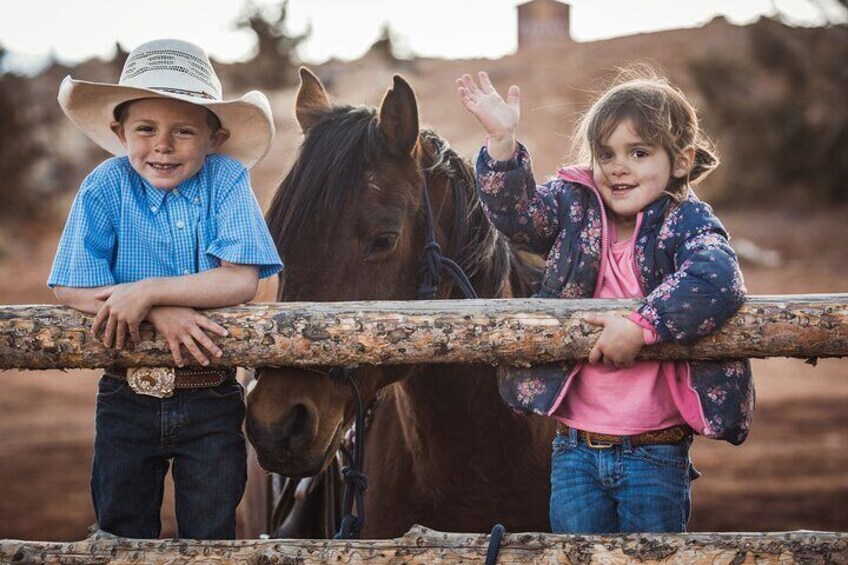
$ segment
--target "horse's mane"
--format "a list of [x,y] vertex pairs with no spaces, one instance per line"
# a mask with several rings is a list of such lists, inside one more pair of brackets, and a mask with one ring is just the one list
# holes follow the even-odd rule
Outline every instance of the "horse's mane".
[[[284,255],[285,248],[300,237],[312,219],[337,217],[349,201],[356,200],[362,192],[364,174],[378,154],[381,142],[373,107],[335,106],[323,112],[307,133],[292,167],[279,186],[266,215],[268,226],[278,250]],[[331,222],[320,226],[323,230],[331,230],[335,223]]]
[[[383,152],[382,137],[379,131],[376,110],[372,107],[339,105],[322,111],[308,131],[295,162],[277,190],[266,216],[270,231],[281,254],[285,257],[285,246],[308,234],[304,233],[310,220],[323,230],[332,230],[336,222],[319,220],[336,218],[349,202],[355,201],[361,196],[366,172]],[[507,242],[491,225],[483,213],[482,205],[476,194],[473,169],[469,162],[458,155],[445,140],[429,128],[422,128],[418,139],[423,156],[421,165],[426,176],[445,175],[450,182],[454,215],[449,229],[451,234],[449,248],[443,251],[463,268],[481,297],[499,296],[509,282],[516,295],[527,296],[539,273],[511,249]]]

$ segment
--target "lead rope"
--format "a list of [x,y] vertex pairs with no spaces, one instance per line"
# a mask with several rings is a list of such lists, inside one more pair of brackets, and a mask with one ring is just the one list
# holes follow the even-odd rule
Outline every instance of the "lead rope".
[[[360,393],[352,374],[354,369],[348,368],[331,368],[329,374],[335,381],[347,381],[354,392],[356,403],[354,453],[350,454],[346,449],[342,450],[348,461],[348,465],[342,467],[342,475],[345,486],[342,507],[343,515],[339,530],[333,539],[356,539],[360,537],[365,518],[364,492],[367,488],[367,477],[362,471],[364,464],[364,412]],[[356,506],[356,515],[353,514],[354,501]]]
[[[340,527],[333,539],[350,539],[359,538],[365,519],[364,492],[367,488],[367,477],[362,471],[364,467],[364,414],[361,397],[350,368],[332,368],[329,375],[337,381],[345,380],[352,386],[356,399],[356,411],[354,443],[354,453],[350,454],[345,448],[341,450],[350,463],[342,468],[342,474],[345,485],[342,510],[343,514]],[[435,299],[441,277],[442,271],[446,269],[448,274],[457,284],[466,298],[472,299],[478,297],[468,277],[457,263],[443,255],[440,247],[436,240],[434,224],[427,179],[425,174],[423,189],[423,199],[426,223],[426,244],[423,252],[421,269],[422,281],[418,290],[418,298],[423,299]],[[494,543],[494,555],[496,560],[500,534],[498,534]],[[353,512],[354,501],[357,509],[355,516]],[[495,538],[495,530],[493,530],[493,541]],[[490,553],[493,546],[490,541]]]
[[485,565],[496,565],[499,553],[501,540],[505,530],[504,526],[501,524],[496,524],[491,531],[489,543],[486,556]]
[[[456,283],[466,298],[471,299],[477,298],[477,295],[467,276],[457,263],[441,254],[441,249],[435,238],[435,230],[427,180],[425,175],[423,195],[426,223],[426,236],[427,240],[422,259],[422,281],[418,290],[418,298],[423,299],[434,299],[440,282],[442,270],[447,269],[449,275]],[[485,565],[496,565],[499,553],[501,540],[506,528],[501,524],[496,524],[491,531]]]

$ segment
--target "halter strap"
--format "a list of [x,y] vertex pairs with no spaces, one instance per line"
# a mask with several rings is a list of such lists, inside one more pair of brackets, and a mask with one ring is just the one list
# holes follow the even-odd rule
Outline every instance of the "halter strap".
[[[335,380],[348,382],[354,392],[357,405],[355,427],[354,451],[352,455],[342,450],[349,462],[342,470],[343,479],[346,484],[343,499],[343,515],[340,527],[334,539],[345,539],[358,538],[365,521],[364,491],[367,487],[367,476],[363,473],[364,463],[364,449],[365,437],[364,414],[361,397],[353,375],[354,368],[330,368],[330,374]],[[443,255],[440,247],[436,240],[434,223],[427,178],[424,174],[423,196],[426,224],[426,241],[421,263],[422,281],[418,290],[418,299],[435,299],[443,270],[447,270],[448,274],[460,288],[466,298],[472,299],[478,297],[468,277],[457,263]],[[353,514],[354,501],[357,509],[356,515]]]
[[423,196],[426,224],[426,242],[422,256],[421,267],[422,281],[418,289],[418,299],[431,299],[435,298],[441,278],[442,271],[447,270],[448,274],[459,287],[465,297],[469,299],[476,299],[477,295],[468,277],[457,263],[451,259],[442,255],[441,248],[436,240],[433,216],[430,200],[428,183],[426,175],[424,175]]

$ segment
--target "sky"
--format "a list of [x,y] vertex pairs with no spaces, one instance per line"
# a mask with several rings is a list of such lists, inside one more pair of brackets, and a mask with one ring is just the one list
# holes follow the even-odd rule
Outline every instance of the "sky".
[[[228,62],[250,59],[254,45],[252,33],[233,24],[244,13],[246,0],[0,0],[0,44],[20,61],[52,54],[66,64],[96,56],[110,58],[118,41],[128,50],[147,40],[175,36],[201,45],[217,60]],[[300,60],[309,63],[321,63],[332,57],[348,60],[360,57],[379,36],[383,25],[389,23],[402,52],[429,57],[458,58],[497,58],[514,52],[517,45],[515,0],[289,0],[289,31],[302,32],[311,22],[312,34],[299,50]],[[576,41],[591,41],[636,33],[703,25],[719,14],[735,24],[746,24],[778,10],[794,25],[821,25],[825,20],[822,10],[834,17],[835,9],[827,11],[832,0],[570,0],[572,36]],[[278,0],[253,0],[255,5],[269,10],[280,4]]]

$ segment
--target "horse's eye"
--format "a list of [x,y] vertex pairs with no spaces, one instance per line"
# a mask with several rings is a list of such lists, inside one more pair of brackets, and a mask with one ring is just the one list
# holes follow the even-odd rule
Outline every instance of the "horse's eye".
[[381,234],[369,244],[365,254],[366,259],[374,259],[393,250],[397,243],[397,233],[384,233]]

